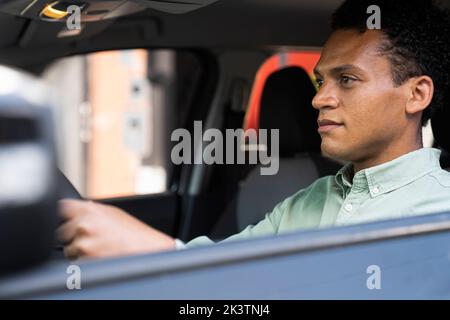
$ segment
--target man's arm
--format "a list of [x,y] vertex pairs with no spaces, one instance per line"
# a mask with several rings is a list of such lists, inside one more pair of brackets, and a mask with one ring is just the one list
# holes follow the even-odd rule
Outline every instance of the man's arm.
[[[163,233],[136,219],[119,208],[90,201],[70,200],[61,200],[60,205],[60,214],[65,222],[57,231],[57,237],[62,243],[66,244],[64,252],[67,257],[72,259],[83,258],[96,258],[146,253],[151,253],[170,250],[196,247],[215,243],[206,236],[197,237],[186,244]],[[264,236],[275,235],[279,233],[279,226],[283,215],[297,197],[302,195],[307,189],[303,189],[280,203],[258,224],[249,226],[239,233],[231,236],[221,242],[226,242]]]
[[[186,244],[147,225],[118,208],[89,201],[71,200],[61,200],[60,205],[60,214],[65,222],[57,231],[57,236],[60,241],[65,244],[64,254],[70,259],[85,258],[96,258],[148,253],[201,246],[215,243],[206,236],[197,237]],[[282,202],[263,220],[254,226],[249,226],[239,233],[222,241],[229,241],[245,239],[253,237],[276,234],[284,202]]]

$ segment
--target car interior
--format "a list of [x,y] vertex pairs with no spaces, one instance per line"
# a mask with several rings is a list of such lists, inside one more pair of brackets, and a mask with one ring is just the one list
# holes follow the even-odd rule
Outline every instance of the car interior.
[[[309,73],[299,66],[284,64],[264,81],[257,122],[259,129],[280,129],[280,167],[278,175],[265,176],[259,175],[259,165],[220,165],[192,164],[172,165],[170,161],[171,133],[174,128],[184,128],[193,134],[193,121],[202,121],[205,128],[217,128],[221,130],[247,128],[249,97],[259,69],[268,58],[281,53],[319,51],[330,31],[328,24],[330,15],[343,0],[308,1],[304,0],[232,0],[161,1],[140,0],[102,1],[86,0],[56,1],[49,5],[47,1],[2,1],[0,3],[0,64],[22,70],[40,78],[51,64],[60,59],[113,50],[146,49],[151,55],[165,49],[173,52],[177,77],[174,83],[165,80],[163,71],[149,74],[149,82],[162,88],[162,108],[168,112],[160,138],[165,141],[162,164],[167,170],[166,188],[162,192],[104,197],[94,200],[121,208],[141,220],[174,237],[187,241],[204,234],[218,241],[238,232],[250,224],[255,224],[280,201],[321,177],[335,174],[343,164],[320,155],[320,139],[316,127],[317,111],[310,106],[316,89]],[[450,117],[448,110],[435,116],[431,122],[435,146],[443,150],[441,164],[450,171],[450,134],[447,122]],[[86,199],[90,196],[82,193],[60,167],[57,171],[58,198]],[[64,12],[72,4],[82,8],[81,29],[68,33],[65,23],[51,12]],[[53,255],[54,259],[63,259],[60,245],[54,244],[58,252]]]

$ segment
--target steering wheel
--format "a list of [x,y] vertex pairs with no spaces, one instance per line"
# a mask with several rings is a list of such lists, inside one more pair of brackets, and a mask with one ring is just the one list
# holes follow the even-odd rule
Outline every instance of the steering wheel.
[[72,199],[82,200],[83,199],[79,192],[77,190],[64,174],[58,169],[57,172],[58,197],[58,200],[67,198]]
[[[65,175],[58,169],[56,173],[57,175],[58,196],[57,198],[58,200],[65,199],[70,199],[83,200],[83,197],[81,195]],[[51,259],[65,259],[63,252],[64,245],[55,239],[54,248]],[[62,225],[62,220],[58,220],[58,226]]]

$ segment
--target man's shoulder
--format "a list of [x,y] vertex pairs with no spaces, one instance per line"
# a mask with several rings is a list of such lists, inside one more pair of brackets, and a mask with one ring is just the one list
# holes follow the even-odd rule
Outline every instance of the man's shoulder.
[[429,176],[433,178],[436,181],[443,187],[450,188],[450,172],[447,171],[442,169],[438,169],[440,170],[435,170],[430,173]]
[[448,172],[439,168],[422,177],[411,184],[411,189],[407,188],[408,195],[408,212],[404,215],[407,216],[422,214],[426,214],[450,211],[450,172]]

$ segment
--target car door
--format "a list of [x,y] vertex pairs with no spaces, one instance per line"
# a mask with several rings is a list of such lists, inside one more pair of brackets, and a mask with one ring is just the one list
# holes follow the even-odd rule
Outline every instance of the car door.
[[270,237],[164,253],[76,264],[81,270],[81,290],[67,289],[69,263],[64,263],[45,267],[0,281],[0,298],[87,299],[293,299],[450,299],[449,253],[450,249],[450,213],[444,213],[416,217],[377,222],[368,224],[288,234],[277,237]]

